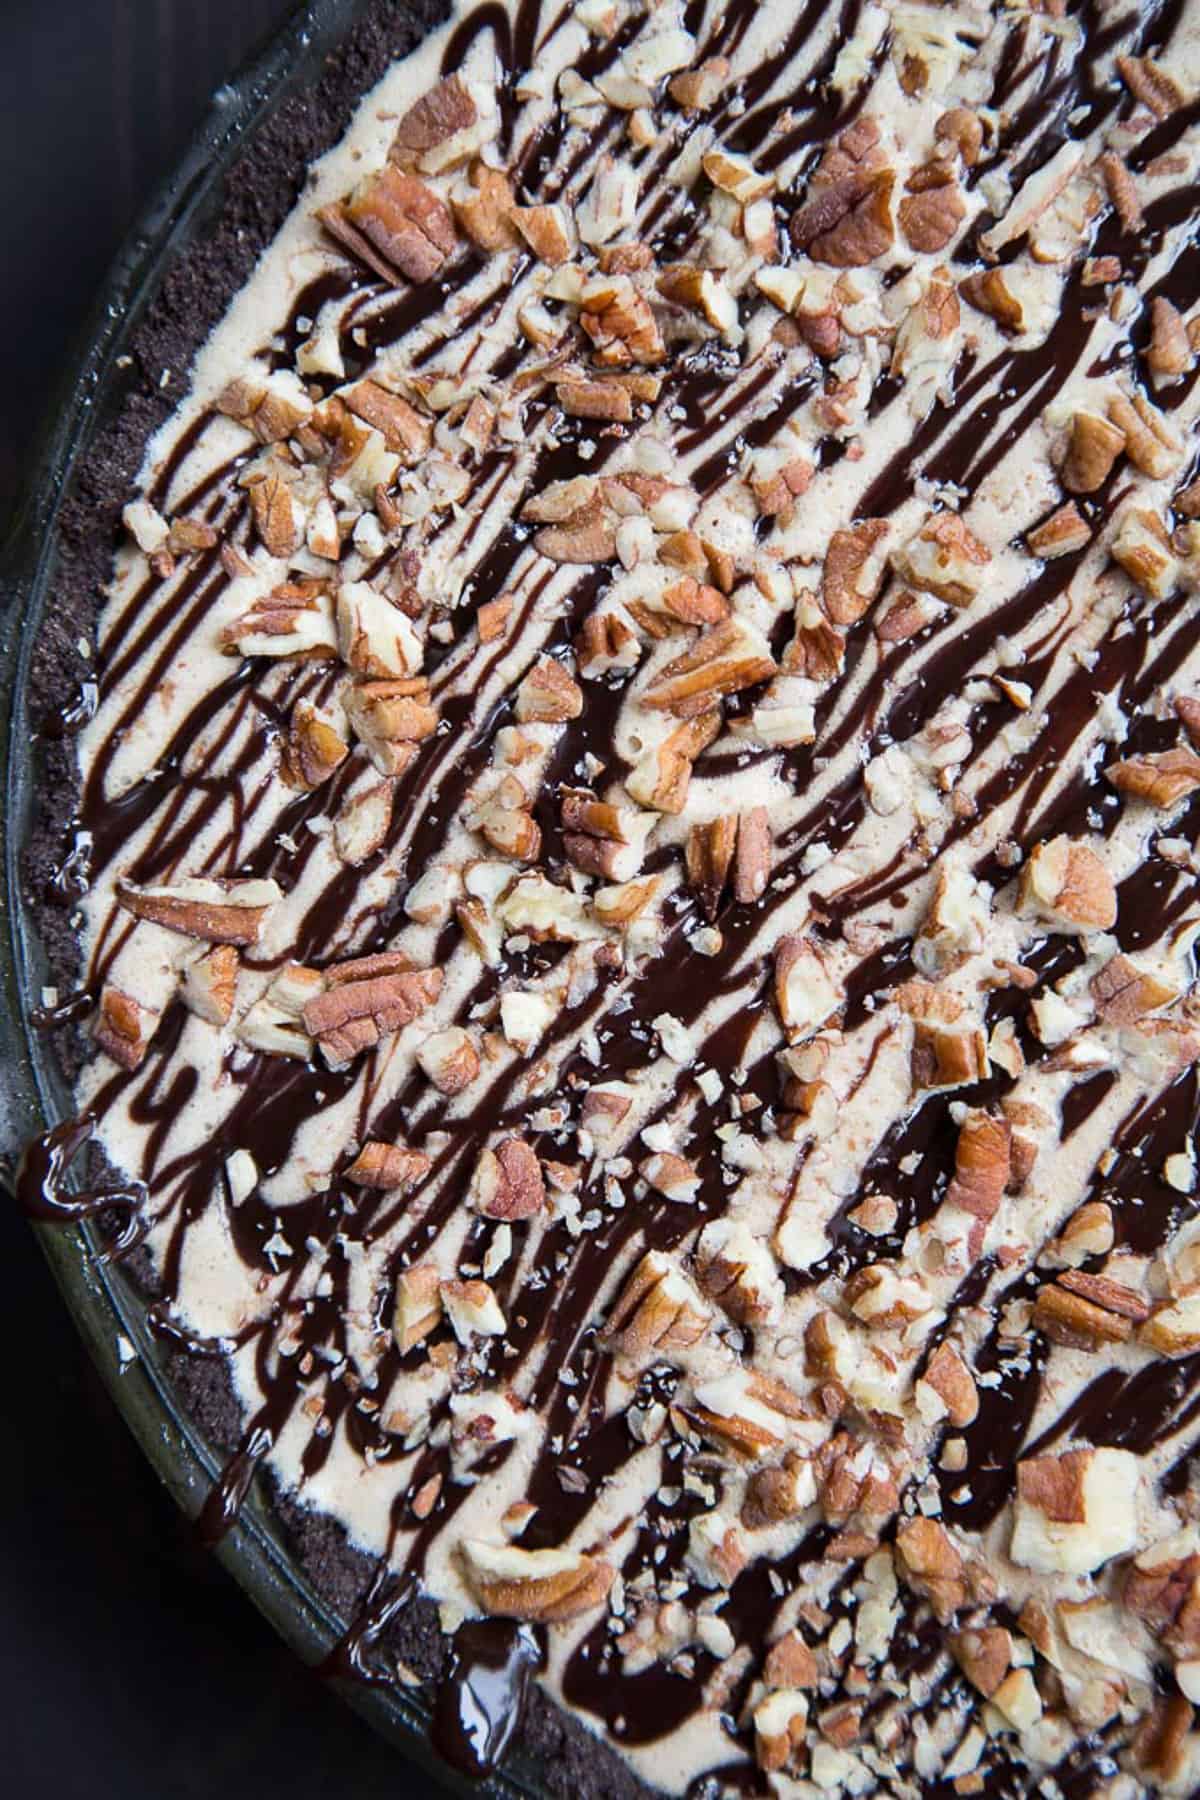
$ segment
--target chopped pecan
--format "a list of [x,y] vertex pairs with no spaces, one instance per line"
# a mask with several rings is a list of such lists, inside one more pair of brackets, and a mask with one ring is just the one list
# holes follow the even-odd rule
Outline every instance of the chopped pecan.
[[607,514],[601,497],[597,495],[562,521],[547,524],[535,534],[533,542],[539,553],[556,562],[572,564],[586,564],[611,560],[616,554],[615,528]]
[[514,710],[516,718],[523,723],[536,720],[551,723],[562,723],[579,717],[583,711],[583,695],[581,689],[561,663],[550,657],[545,657],[535,665],[523,679],[517,691]]
[[492,1149],[483,1149],[472,1177],[469,1202],[482,1216],[503,1221],[512,1221],[528,1218],[540,1211],[545,1201],[545,1188],[541,1166],[535,1153],[524,1139],[513,1136],[502,1140]]
[[1085,933],[1094,930],[1111,930],[1117,919],[1117,895],[1112,875],[1094,851],[1064,835],[1036,845],[1022,869],[1019,886],[1019,909],[1024,913],[1034,913],[1056,929]]
[[[398,124],[389,152],[390,159],[400,166],[421,162],[432,151],[445,150],[464,137],[477,122],[479,116],[475,101],[458,74],[454,73],[441,79],[409,107]],[[438,168],[450,166],[439,157]]]
[[345,1173],[345,1178],[358,1185],[374,1189],[409,1191],[423,1179],[431,1167],[431,1159],[424,1153],[400,1144],[391,1144],[372,1139],[364,1142],[354,1160]]
[[662,669],[643,695],[643,703],[650,708],[670,711],[685,717],[708,711],[717,695],[736,692],[769,679],[777,670],[766,639],[744,619],[731,618],[702,633],[693,646]]
[[1125,432],[1115,423],[1090,412],[1079,411],[1074,416],[1061,473],[1063,485],[1069,492],[1087,494],[1096,492],[1108,478],[1118,457],[1126,447]]
[[548,1624],[572,1620],[602,1604],[616,1575],[612,1566],[598,1557],[560,1549],[525,1550],[511,1543],[499,1547],[469,1538],[461,1543],[460,1548],[470,1585],[484,1610],[491,1616]]
[[970,305],[989,316],[1005,331],[1017,333],[1024,329],[1024,309],[1019,299],[1013,295],[1007,283],[1003,269],[996,267],[965,277],[959,285],[959,292]]
[[606,1325],[606,1340],[622,1355],[638,1361],[691,1347],[703,1337],[711,1320],[673,1262],[661,1252],[649,1251],[642,1257],[624,1287]]
[[973,1423],[979,1412],[978,1392],[971,1372],[958,1350],[944,1339],[933,1352],[919,1380],[934,1393],[945,1417],[953,1427],[961,1429]]
[[966,166],[971,167],[976,163],[983,143],[984,131],[982,122],[978,114],[968,108],[959,106],[952,108],[938,118],[935,125],[935,137],[939,143],[951,147],[944,153],[952,156],[956,150]]
[[966,215],[965,202],[949,168],[943,163],[934,163],[914,171],[907,184],[911,191],[900,200],[897,211],[901,231],[911,248],[921,253],[939,253],[951,242]]
[[441,1321],[443,1310],[440,1275],[435,1265],[426,1263],[414,1265],[402,1271],[397,1279],[393,1324],[393,1330],[397,1345],[403,1355],[432,1332]]
[[1028,532],[1026,542],[1031,552],[1038,557],[1049,560],[1081,550],[1091,541],[1091,529],[1073,501],[1056,509],[1048,518]]
[[1131,397],[1121,393],[1112,394],[1107,403],[1108,421],[1123,434],[1126,453],[1136,468],[1155,479],[1165,478],[1179,466],[1183,456],[1182,443],[1162,413],[1151,404],[1144,394],[1136,392]]
[[117,885],[117,897],[121,905],[135,917],[182,934],[214,943],[249,945],[256,943],[269,910],[281,896],[277,884],[270,880],[216,880],[198,877],[181,881],[173,887],[142,888],[121,879]]
[[289,786],[305,791],[313,791],[331,777],[348,754],[348,746],[330,721],[310,702],[302,700],[293,708],[281,766],[282,777]]
[[388,162],[377,174],[367,177],[341,205],[323,209],[319,216],[328,230],[389,280],[396,269],[411,282],[422,283],[434,277],[460,242],[451,213],[436,193],[417,177]]
[[1184,94],[1172,77],[1151,57],[1121,54],[1116,57],[1116,68],[1127,89],[1159,119],[1165,119],[1184,103]]
[[668,92],[686,113],[708,111],[721,95],[730,73],[730,63],[726,57],[718,55],[707,59],[697,67],[673,75],[668,82]]
[[866,519],[832,533],[825,556],[822,577],[822,605],[831,622],[837,626],[851,625],[863,616],[878,591],[879,576],[864,593],[860,588],[860,580],[877,546],[887,534],[889,524],[883,519]]
[[947,1624],[970,1597],[965,1562],[942,1525],[933,1519],[920,1517],[904,1522],[897,1531],[896,1544],[900,1568],[910,1586],[928,1599],[940,1623]]
[[1011,1665],[1013,1646],[1010,1632],[999,1626],[984,1626],[953,1634],[948,1641],[952,1655],[972,1685],[986,1698],[990,1698],[1000,1686]]
[[1146,354],[1146,362],[1153,376],[1162,380],[1172,380],[1190,369],[1195,358],[1195,353],[1182,317],[1171,301],[1165,295],[1156,295],[1151,304],[1151,326],[1150,341]]
[[397,680],[373,680],[360,683],[348,691],[344,703],[348,721],[379,773],[388,777],[402,773],[416,753],[416,746],[437,729],[438,713],[429,703],[429,683],[419,678]]
[[1131,1751],[1136,1766],[1163,1783],[1171,1783],[1186,1765],[1187,1741],[1192,1727],[1194,1715],[1192,1705],[1180,1694],[1174,1694],[1156,1703],[1143,1718],[1132,1738]]
[[1091,979],[1089,989],[1096,1004],[1097,1014],[1105,1023],[1122,1027],[1135,1024],[1149,1014],[1169,1004],[1178,996],[1178,989],[1163,982],[1153,975],[1140,969],[1128,958],[1118,952]]
[[510,217],[528,246],[540,260],[552,266],[558,266],[567,261],[571,254],[573,242],[567,215],[563,207],[555,203],[531,205],[513,205]]
[[1169,809],[1200,787],[1200,756],[1184,748],[1173,749],[1137,756],[1108,765],[1104,771],[1106,779],[1121,792],[1143,800],[1160,809]]
[[380,432],[389,448],[414,463],[429,452],[432,442],[432,425],[425,419],[401,396],[392,392],[374,380],[364,379],[344,395],[345,404],[354,415]]
[[139,1067],[146,1055],[151,1040],[161,1020],[161,1014],[147,1007],[130,995],[110,984],[102,989],[97,1015],[92,1027],[93,1038],[100,1048],[122,1067],[131,1071]]
[[494,253],[521,244],[522,238],[513,220],[515,197],[511,182],[505,173],[479,161],[471,166],[469,187],[451,193],[451,205],[458,225],[476,247],[488,253]]
[[297,549],[300,539],[300,525],[289,484],[277,473],[269,472],[255,478],[248,486],[248,496],[257,533],[267,551],[274,557],[288,557]]
[[957,608],[969,607],[982,585],[981,571],[991,562],[991,553],[969,528],[961,515],[948,511],[932,513],[919,530],[892,556],[897,573],[915,588]]
[[355,959],[327,970],[328,987],[304,1006],[302,1014],[305,1031],[318,1042],[328,1066],[341,1069],[362,1051],[373,1047],[381,1038],[410,1024],[435,1000],[442,986],[441,969],[413,969],[401,953],[388,953],[380,956]]
[[1135,181],[1124,161],[1116,152],[1110,150],[1102,154],[1097,165],[1103,179],[1108,195],[1123,229],[1130,232],[1138,230],[1143,222],[1143,212]]
[[236,947],[226,944],[218,944],[194,962],[188,964],[184,971],[181,992],[185,1005],[197,1016],[214,1025],[227,1024],[232,1016],[235,1001],[237,976],[240,964]]

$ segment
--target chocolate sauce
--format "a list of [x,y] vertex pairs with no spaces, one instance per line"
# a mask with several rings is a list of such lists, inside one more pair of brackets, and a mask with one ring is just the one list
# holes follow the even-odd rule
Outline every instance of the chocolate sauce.
[[542,1653],[531,1628],[504,1620],[486,1618],[461,1625],[452,1640],[449,1668],[437,1690],[432,1727],[432,1744],[450,1765],[470,1777],[483,1777],[495,1769],[520,1731],[533,1672],[542,1662]]

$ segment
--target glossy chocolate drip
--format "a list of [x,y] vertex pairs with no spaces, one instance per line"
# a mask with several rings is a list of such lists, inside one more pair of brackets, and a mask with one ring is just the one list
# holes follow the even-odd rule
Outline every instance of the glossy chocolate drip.
[[541,1660],[541,1651],[530,1628],[499,1619],[471,1621],[459,1627],[451,1643],[449,1670],[438,1688],[433,1718],[432,1742],[439,1753],[451,1766],[471,1777],[483,1777],[496,1768],[521,1728],[532,1673]]

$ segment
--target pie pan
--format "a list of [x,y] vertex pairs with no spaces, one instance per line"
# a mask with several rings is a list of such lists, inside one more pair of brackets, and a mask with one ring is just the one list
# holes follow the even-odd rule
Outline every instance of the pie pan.
[[[23,1146],[74,1115],[70,1082],[50,1037],[34,1020],[44,989],[61,980],[30,893],[29,856],[46,787],[62,776],[47,759],[46,716],[35,673],[38,646],[62,569],[64,519],[88,479],[88,463],[135,398],[147,322],[163,315],[166,279],[189,251],[207,244],[229,208],[229,177],[250,167],[266,133],[290,128],[289,100],[316,92],[330,53],[345,42],[371,9],[366,0],[308,0],[238,77],[220,89],[178,168],[153,199],[128,238],[95,305],[84,339],[44,424],[27,485],[0,553],[0,738],[5,791],[0,833],[3,851],[4,917],[0,935],[3,1054],[0,1058],[0,1144],[5,1184],[12,1187]],[[118,1262],[103,1260],[101,1235],[88,1217],[31,1222],[87,1350],[147,1458],[184,1512],[197,1519],[226,1459],[189,1414],[169,1375],[170,1350],[147,1324],[148,1300]],[[270,1496],[255,1483],[234,1524],[213,1550],[266,1618],[305,1662],[323,1665],[348,1628],[301,1570]],[[430,1746],[430,1713],[422,1692],[392,1683],[335,1678],[348,1700],[381,1732],[455,1791],[479,1793],[481,1784],[456,1775]],[[541,1787],[532,1760],[517,1754],[483,1784],[496,1795],[537,1794]],[[354,98],[376,77],[362,78],[360,43],[354,38],[344,77]],[[410,44],[447,9],[434,0],[408,26]],[[218,315],[233,289],[213,296]],[[395,8],[400,23],[415,9]]]

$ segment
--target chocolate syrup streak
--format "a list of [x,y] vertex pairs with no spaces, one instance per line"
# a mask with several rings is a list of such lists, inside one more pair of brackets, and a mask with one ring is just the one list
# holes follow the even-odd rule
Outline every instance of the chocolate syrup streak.
[[[1194,604],[1132,600],[1080,669],[1061,653],[1079,617],[1080,553],[1042,566],[985,612],[946,616],[906,643],[881,645],[867,623],[849,629],[844,674],[817,702],[817,741],[769,765],[798,799],[779,841],[775,886],[756,904],[718,913],[720,944],[711,956],[693,943],[702,922],[695,897],[678,885],[677,852],[659,851],[668,939],[662,955],[612,973],[561,1007],[537,1052],[554,1076],[531,1096],[523,1064],[484,1073],[463,1107],[418,1081],[396,1082],[387,1045],[338,1073],[264,1056],[228,1057],[218,1090],[228,1103],[213,1141],[179,1133],[201,1078],[180,1007],[170,1011],[145,1064],[98,1086],[82,1119],[60,1126],[26,1152],[18,1192],[34,1219],[72,1224],[111,1213],[110,1255],[154,1218],[162,1292],[153,1329],[188,1355],[227,1353],[174,1318],[191,1235],[218,1210],[234,1254],[266,1309],[235,1340],[252,1355],[259,1400],[200,1517],[209,1544],[233,1526],[257,1472],[310,1419],[300,1466],[307,1483],[345,1443],[373,1477],[395,1464],[395,1517],[404,1516],[358,1616],[325,1665],[327,1674],[372,1683],[393,1679],[387,1631],[419,1582],[424,1555],[472,1490],[455,1481],[447,1440],[449,1394],[436,1394],[417,1457],[406,1449],[408,1424],[381,1403],[448,1333],[404,1357],[391,1339],[390,1280],[461,1222],[465,1189],[481,1147],[519,1130],[545,1157],[559,1155],[555,1130],[539,1122],[551,1100],[576,1122],[579,1090],[594,1077],[588,1034],[599,1033],[606,1073],[636,1083],[655,1055],[643,1022],[668,1012],[697,1033],[697,1061],[764,1108],[778,1104],[778,1035],[765,1000],[780,912],[814,851],[852,849],[870,816],[862,765],[891,745],[917,739],[1005,638],[1031,691],[1038,729],[1015,753],[1003,744],[1014,710],[1000,699],[975,702],[958,793],[971,802],[948,837],[998,887],[1009,878],[979,825],[1025,849],[1054,832],[1113,831],[1122,815],[1099,771],[1115,747],[1092,744],[1099,698],[1113,696],[1137,742],[1194,644]],[[357,749],[316,793],[281,800],[274,769],[286,721],[302,699],[321,704],[328,666],[231,660],[228,676],[177,718],[153,770],[118,787],[124,737],[203,638],[230,588],[215,550],[188,558],[173,577],[149,574],[108,608],[96,679],[44,734],[87,734],[76,843],[63,862],[55,897],[73,904],[118,871],[144,883],[174,875],[273,875],[290,892],[305,877],[324,829],[366,771]],[[476,473],[475,518],[429,525],[421,552],[469,565],[446,641],[426,648],[436,704],[449,729],[427,741],[395,786],[385,843],[316,893],[289,942],[246,956],[251,971],[390,948],[410,883],[436,860],[511,720],[511,659],[567,652],[611,570],[547,569],[519,507],[553,482],[598,473],[620,438],[575,421],[563,429],[543,399],[529,404],[525,440],[491,450]],[[512,1385],[539,1414],[542,1447],[527,1482],[537,1508],[526,1546],[553,1549],[584,1527],[595,1495],[633,1453],[623,1415],[605,1413],[612,1360],[596,1336],[615,1274],[645,1247],[682,1250],[729,1202],[716,1132],[727,1116],[685,1072],[648,1123],[690,1132],[700,1189],[688,1208],[652,1193],[611,1206],[601,1174],[586,1174],[579,1205],[599,1222],[582,1236],[563,1220],[516,1226],[512,1259],[493,1282],[510,1323],[504,1357],[493,1340],[472,1358],[480,1386]],[[962,359],[953,406],[938,402],[856,489],[856,517],[889,520],[919,480],[956,484],[968,515],[981,488],[1090,357],[1098,295],[1077,263],[1045,342]],[[1030,21],[1007,18],[991,65],[995,129],[971,177],[1004,165],[1018,182],[1069,138],[1075,108],[1115,117],[1122,90],[1109,78],[1114,50],[1160,50],[1180,17],[1175,3],[1110,17],[1088,1],[1073,10],[1082,40],[1069,56],[1057,39],[1029,55]],[[390,289],[375,272],[338,260],[305,287],[263,351],[290,368],[306,323],[333,314],[349,377],[382,352],[438,370],[439,358],[501,311],[534,264],[524,256],[499,280],[486,261],[463,254],[435,284]],[[842,99],[829,81],[860,1],[805,0],[776,47],[718,102],[710,120],[720,140],[785,178],[796,198],[829,135],[870,107],[874,72]],[[717,345],[680,360],[654,414],[693,485],[718,494],[746,448],[764,448],[820,392],[826,373],[806,352],[744,365]],[[934,1215],[954,1166],[949,1098],[934,1095],[882,1136],[829,1227],[829,1257],[788,1279],[795,1289],[899,1253],[905,1233]],[[457,23],[442,59],[456,70],[473,43],[487,41],[501,67],[501,145],[526,203],[585,194],[597,157],[617,140],[614,114],[582,135],[530,125],[515,90],[565,24],[567,11],[487,0]],[[842,1025],[859,1067],[847,1105],[893,1047],[879,998],[913,976],[913,893],[927,874],[928,850],[901,848],[887,866],[824,896],[812,919],[825,942],[855,946]],[[469,1775],[493,1768],[517,1731],[541,1649],[529,1628],[485,1621],[459,1630],[439,1689],[434,1740]],[[1115,1160],[1093,1192],[1112,1206],[1120,1241],[1152,1255],[1194,1209],[1150,1172],[1196,1131],[1196,1082],[1189,1073],[1152,1095],[1112,1135]],[[1028,1447],[1049,1347],[1017,1359],[996,1326],[975,1360],[993,1381],[966,1436],[972,1459],[970,1501],[942,1482],[947,1513],[967,1532],[996,1520],[1011,1495],[1013,1462]],[[695,1647],[695,1678],[663,1666],[628,1675],[603,1621],[575,1646],[562,1677],[566,1695],[628,1745],[652,1743],[684,1723],[715,1665]],[[1103,1375],[1039,1432],[1039,1444],[1079,1438],[1148,1452],[1188,1435],[1200,1384],[1200,1358],[1124,1378]],[[1110,212],[1093,232],[1092,256],[1121,256],[1125,280],[1188,305],[1197,285],[1192,188],[1153,202],[1132,238]],[[206,413],[182,433],[148,490],[173,513],[200,511],[230,540],[250,545],[241,455],[208,468]],[[556,793],[595,755],[611,775],[626,693],[619,679],[589,684],[537,803],[548,872],[565,874]],[[660,261],[684,260],[700,239],[704,178],[688,192],[665,177],[683,137],[678,120],[644,158],[642,226]],[[1148,852],[1123,886],[1118,934],[1125,950],[1156,945],[1196,898],[1196,883]],[[622,1573],[688,1582],[686,1525],[703,1504],[692,1494],[654,1493]],[[351,1191],[337,1173],[350,1143],[374,1136],[427,1148],[432,1168],[410,1195]],[[122,1113],[144,1134],[140,1183],[72,1192],[70,1170],[93,1132]],[[308,1199],[276,1208],[261,1187],[288,1166],[305,1120],[342,1106],[335,1144]],[[388,1245],[388,1290],[372,1298],[378,1356],[368,1386],[354,1377],[355,1262],[376,1243]],[[726,1617],[752,1656],[742,1695],[778,1607],[765,1562],[734,1582]],[[461,1022],[492,1006],[505,985],[538,977],[564,952],[533,942],[474,975],[457,1014]],[[760,0],[692,5],[698,60],[736,54]],[[47,1028],[77,1022],[132,928],[119,911],[97,921],[86,992],[44,1012]],[[1062,1136],[1082,1136],[1113,1107],[1115,1078],[1106,1072],[1068,1091]],[[983,1262],[963,1281],[960,1304],[994,1307],[1022,1292],[1023,1273]],[[1200,117],[1196,102],[1154,126],[1128,156],[1141,171]],[[506,638],[497,647],[470,632],[475,604],[510,591],[516,598]],[[526,345],[472,350],[472,370],[527,374],[541,353]],[[593,82],[614,64],[638,26],[590,41],[576,68]],[[883,1240],[853,1222],[864,1191],[887,1192],[898,1223]],[[260,1184],[235,1206],[223,1160],[234,1146],[251,1152]],[[902,419],[904,389],[885,374],[870,401],[871,431]],[[786,1586],[825,1550],[825,1528],[810,1532],[776,1570]],[[751,764],[726,738],[693,777],[704,782]],[[914,1668],[937,1654],[909,1601],[896,1642],[910,1633]],[[638,1401],[670,1405],[675,1375],[651,1370]],[[832,440],[820,447],[818,480],[854,473]],[[414,1531],[410,1497],[443,1478],[432,1515]],[[1044,985],[1068,971],[1055,946],[1033,952]],[[980,266],[973,234],[956,253],[957,274]],[[969,1097],[989,1104],[1007,1090],[995,1073]],[[461,956],[452,921],[439,942],[439,962]],[[1170,828],[1194,837],[1200,814],[1193,804]],[[473,1473],[502,1469],[510,1447],[494,1448]],[[1070,1776],[1076,1786],[1106,1752],[1101,1743]],[[398,572],[391,550],[369,572],[379,582]],[[190,860],[197,842],[217,842],[202,870]],[[463,1255],[483,1255],[481,1226],[472,1226]]]

